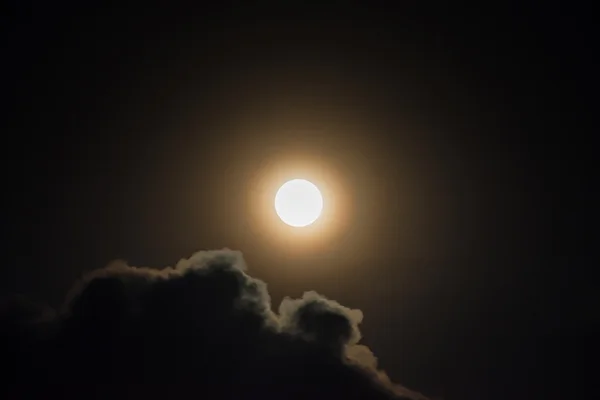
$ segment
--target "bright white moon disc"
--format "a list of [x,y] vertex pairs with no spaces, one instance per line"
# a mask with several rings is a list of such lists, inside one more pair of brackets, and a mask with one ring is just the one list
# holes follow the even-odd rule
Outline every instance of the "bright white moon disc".
[[294,227],[305,227],[315,222],[319,217],[323,208],[323,199],[319,190],[313,183],[303,179],[295,179],[287,182],[281,186],[275,197],[275,209],[278,215],[284,223]]

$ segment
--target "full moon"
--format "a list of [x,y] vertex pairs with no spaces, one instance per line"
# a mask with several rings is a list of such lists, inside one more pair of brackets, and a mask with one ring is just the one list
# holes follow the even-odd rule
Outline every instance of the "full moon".
[[304,227],[310,225],[316,221],[321,214],[323,207],[323,198],[318,188],[312,183],[303,179],[295,179],[287,182],[280,187],[275,196],[275,209],[278,215],[283,222],[293,227]]

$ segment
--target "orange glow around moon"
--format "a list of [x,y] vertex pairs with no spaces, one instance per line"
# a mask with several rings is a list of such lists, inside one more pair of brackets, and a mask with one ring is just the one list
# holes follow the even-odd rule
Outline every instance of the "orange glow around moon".
[[[265,161],[261,167],[254,171],[248,182],[248,206],[247,217],[249,221],[247,226],[259,243],[286,248],[291,252],[326,249],[347,229],[351,219],[351,199],[346,190],[342,172],[333,165],[329,165],[321,159],[309,157],[300,157],[291,159],[283,155]],[[286,183],[300,178],[314,185],[320,194],[320,199],[315,199],[312,206],[313,218],[309,218],[310,210],[287,219],[279,214],[274,200],[280,190]],[[287,205],[293,210],[294,201]],[[307,217],[303,222],[294,219]],[[310,219],[312,223],[305,223]]]

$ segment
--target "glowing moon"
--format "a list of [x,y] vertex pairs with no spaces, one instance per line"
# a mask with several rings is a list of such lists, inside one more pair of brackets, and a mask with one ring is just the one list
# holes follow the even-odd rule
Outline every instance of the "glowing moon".
[[278,215],[283,222],[293,227],[304,227],[310,225],[316,221],[321,214],[323,207],[323,198],[318,188],[312,183],[303,179],[294,179],[283,184],[277,192],[275,198],[275,209]]

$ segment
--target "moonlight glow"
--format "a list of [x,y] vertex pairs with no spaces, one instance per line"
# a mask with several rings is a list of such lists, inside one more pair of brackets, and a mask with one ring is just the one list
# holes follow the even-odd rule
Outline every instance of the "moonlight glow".
[[294,227],[305,227],[315,222],[321,214],[323,207],[323,198],[318,188],[312,183],[306,180],[300,179],[295,179],[287,182],[279,189],[275,197],[275,209],[278,215],[284,223]]

